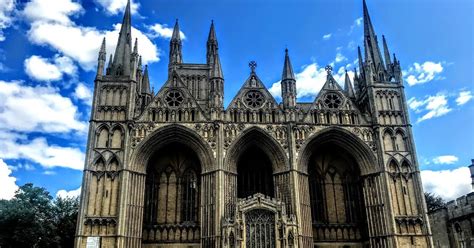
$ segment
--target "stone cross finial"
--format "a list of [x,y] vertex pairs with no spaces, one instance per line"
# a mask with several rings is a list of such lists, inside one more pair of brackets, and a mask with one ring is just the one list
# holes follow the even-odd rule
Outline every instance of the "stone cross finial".
[[249,66],[250,68],[252,73],[254,73],[257,66],[257,63],[255,61],[251,61],[249,62]]
[[331,65],[327,65],[325,68],[326,71],[329,76],[330,74],[331,76],[332,72],[333,69]]

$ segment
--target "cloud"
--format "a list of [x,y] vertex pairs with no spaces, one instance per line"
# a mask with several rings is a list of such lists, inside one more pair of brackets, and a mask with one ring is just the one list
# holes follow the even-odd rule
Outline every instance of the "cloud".
[[19,187],[16,184],[16,178],[11,175],[12,171],[8,165],[1,159],[0,160],[0,199],[3,199],[8,200],[14,197],[16,191]]
[[418,100],[414,97],[410,98],[407,103],[410,108],[416,113],[426,112],[425,114],[417,119],[417,123],[437,117],[445,115],[452,110],[448,105],[447,96],[441,93],[436,94],[438,95],[432,96],[428,96],[423,100]]
[[56,197],[67,198],[72,198],[79,197],[81,193],[81,187],[80,187],[77,189],[68,191],[63,189],[58,191],[56,194]]
[[0,158],[5,159],[25,159],[39,164],[43,167],[48,169],[56,167],[62,167],[77,170],[82,170],[84,166],[84,160],[85,154],[80,149],[71,147],[66,147],[55,145],[49,145],[45,137],[39,137],[29,140],[27,136],[12,132],[6,132],[0,131],[0,142],[2,145],[2,149],[0,149]]
[[[56,4],[56,0],[33,0],[35,1],[28,3],[23,13],[32,24],[27,34],[29,40],[35,44],[49,47],[69,57],[78,62],[83,69],[88,70],[94,70],[97,63],[98,52],[103,38],[106,37],[107,45],[106,49],[108,54],[113,54],[120,30],[121,24],[114,24],[112,30],[101,30],[94,27],[90,27],[78,25],[70,19],[71,15],[77,15],[81,13],[82,7],[78,8],[73,8],[69,5],[79,5],[68,0],[60,0],[61,4],[49,11],[40,11],[34,14],[27,11],[28,5],[34,3],[36,8],[40,9],[46,9]],[[159,61],[159,50],[153,42],[142,32],[136,28],[132,28],[132,39],[138,38],[139,47],[139,51],[145,64]],[[55,4],[47,4],[51,1]]]
[[471,91],[461,91],[456,99],[456,102],[458,106],[464,105],[465,104],[472,99],[473,96]]
[[28,2],[23,10],[23,14],[28,20],[36,22],[38,21],[43,22],[51,22],[63,24],[73,24],[69,17],[72,15],[76,15],[81,13],[84,11],[82,7],[79,3],[68,0],[33,0]]
[[355,19],[352,25],[351,26],[349,31],[348,34],[351,34],[354,30],[356,28],[362,26],[363,22],[363,17],[358,17],[360,18]]
[[78,109],[69,98],[61,96],[57,89],[47,86],[48,87],[38,86],[34,87],[25,85],[19,81],[6,82],[0,80],[0,117],[0,130],[11,130],[21,132],[51,132],[56,133],[74,131],[85,133],[88,123],[78,120]]
[[67,74],[71,76],[76,76],[77,68],[72,60],[68,57],[56,55],[52,61],[49,59],[40,56],[34,55],[24,60],[24,65],[26,74],[31,78],[35,80],[42,81],[56,81],[62,79],[63,75]]
[[5,40],[5,35],[4,37],[3,29],[5,29],[9,27],[12,23],[14,18],[13,17],[13,13],[15,8],[16,2],[15,0],[4,0],[0,1],[0,42]]
[[93,94],[91,90],[84,84],[82,83],[78,83],[75,89],[74,93],[74,97],[75,97],[80,100],[89,105],[92,105],[92,100]]
[[415,63],[411,66],[406,71],[402,71],[405,76],[405,81],[411,86],[419,84],[423,84],[429,82],[433,80],[440,80],[444,78],[440,75],[444,69],[441,61],[437,63],[431,61],[427,61],[422,64]]
[[458,161],[458,157],[457,157],[453,155],[442,155],[444,156],[439,156],[434,158],[433,161],[436,164],[453,164]]
[[421,176],[425,192],[430,192],[440,196],[446,200],[452,200],[467,193],[471,192],[471,181],[469,168],[465,167],[460,167],[460,168],[449,170],[434,171],[430,170],[421,170]]
[[331,38],[332,34],[333,33],[330,33],[328,34],[323,35],[322,39],[323,38],[325,40],[329,40]]
[[[172,37],[173,29],[174,28],[169,27],[165,24],[156,23],[156,24],[147,27],[151,31],[151,33],[150,35],[154,38],[159,37],[167,39],[169,39]],[[180,32],[180,36],[182,40],[186,39],[186,38],[185,34],[181,31]]]
[[[106,10],[109,14],[113,14],[114,15],[120,13],[124,11],[127,4],[127,0],[94,0],[97,4]],[[131,10],[132,14],[133,14],[137,13],[139,6],[139,4],[133,1],[131,1]]]

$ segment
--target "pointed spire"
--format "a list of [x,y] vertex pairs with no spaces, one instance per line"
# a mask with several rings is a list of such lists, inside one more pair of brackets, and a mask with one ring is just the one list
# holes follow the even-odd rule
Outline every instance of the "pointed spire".
[[149,76],[148,71],[148,67],[149,66],[145,65],[144,75],[142,80],[141,93],[146,94],[151,94],[150,87]]
[[283,70],[282,77],[282,81],[285,80],[295,80],[295,77],[291,63],[288,52],[288,49],[285,49],[285,58]]
[[366,60],[371,59],[374,63],[375,68],[379,68],[379,64],[383,66],[384,65],[382,59],[381,53],[378,44],[377,39],[369,14],[366,2],[367,1],[363,0],[363,9],[364,29],[364,33],[366,56]]
[[217,53],[214,57],[213,66],[211,70],[211,78],[219,78],[223,79],[224,78],[220,61],[219,56]]
[[344,89],[346,92],[348,97],[353,98],[355,97],[354,89],[353,87],[348,73],[346,69],[345,76],[345,84]]
[[387,69],[388,69],[388,68],[391,63],[390,54],[386,40],[384,35],[382,36],[383,40],[384,54],[384,56],[386,65]]
[[171,40],[181,40],[180,34],[180,30],[178,20],[177,18],[175,24],[173,31]]
[[101,59],[100,55],[104,55],[104,59],[105,61],[106,47],[106,38],[104,37],[102,41],[101,47],[99,53],[99,59]]
[[363,60],[361,52],[361,49],[359,45],[358,48],[358,58],[359,70],[361,74],[362,75],[364,71],[363,68],[364,68],[363,65]]
[[141,72],[142,68],[142,56],[139,56],[138,65],[138,70],[140,70]]
[[123,75],[130,75],[130,68],[131,46],[131,19],[130,0],[128,0],[123,19],[114,56],[113,66],[113,70],[120,70],[115,72],[116,74]]
[[169,65],[169,66],[182,63],[182,46],[180,34],[179,24],[177,18],[176,21],[173,31],[172,37],[170,43]]
[[218,56],[218,44],[216,35],[215,30],[214,23],[215,22],[211,21],[211,25],[208,37],[207,44],[207,52],[206,56],[207,60],[207,64],[211,65],[211,67],[213,62],[214,64],[214,57],[217,56]]
[[133,51],[134,54],[138,54],[138,38],[136,38],[135,41]]
[[102,41],[98,56],[98,65],[97,69],[96,76],[102,76],[104,71],[105,61],[106,63],[106,51],[105,46],[106,48],[106,43],[105,36]]

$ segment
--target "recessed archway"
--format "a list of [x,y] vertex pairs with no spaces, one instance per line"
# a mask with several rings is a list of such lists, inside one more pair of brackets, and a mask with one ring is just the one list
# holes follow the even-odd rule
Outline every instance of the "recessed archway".
[[274,187],[272,165],[270,160],[266,154],[256,145],[250,145],[240,156],[237,165],[237,179],[238,190],[237,194],[238,198],[243,198],[254,195],[256,193],[261,193],[267,196],[274,197]]

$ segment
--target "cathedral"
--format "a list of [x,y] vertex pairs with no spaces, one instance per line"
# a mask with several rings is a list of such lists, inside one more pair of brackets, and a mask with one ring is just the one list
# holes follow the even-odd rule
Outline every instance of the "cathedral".
[[391,55],[384,36],[381,49],[364,0],[363,5],[364,49],[358,49],[358,67],[352,78],[346,73],[345,82],[336,82],[330,65],[326,67],[326,82],[312,102],[297,102],[297,83],[287,50],[282,54],[281,103],[275,100],[259,77],[255,62],[250,62],[249,76],[227,107],[223,105],[225,78],[221,66],[216,32],[213,23],[208,34],[206,62],[199,64],[185,62],[179,28],[177,21],[170,41],[168,78],[156,93],[151,89],[148,68],[142,65],[137,40],[132,41],[130,2],[126,8],[115,52],[106,65],[105,38],[99,51],[80,206],[75,247],[213,248],[408,247],[433,247],[410,122],[399,59]]

